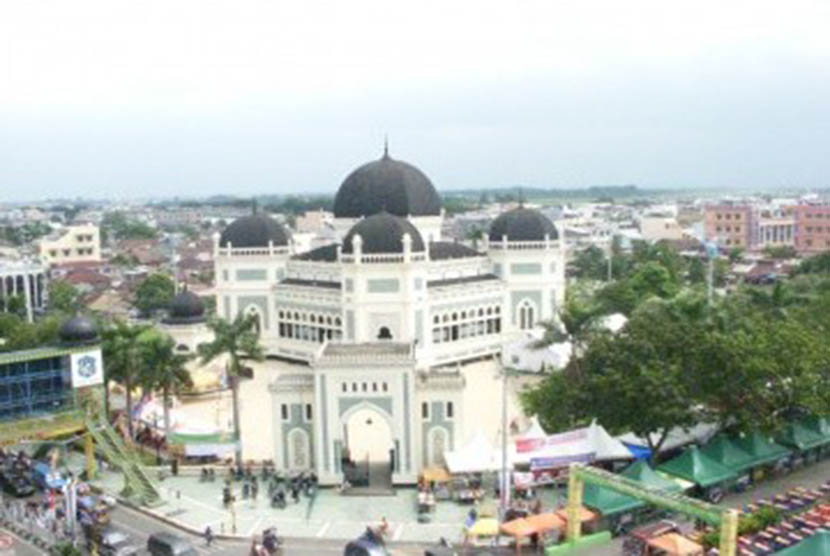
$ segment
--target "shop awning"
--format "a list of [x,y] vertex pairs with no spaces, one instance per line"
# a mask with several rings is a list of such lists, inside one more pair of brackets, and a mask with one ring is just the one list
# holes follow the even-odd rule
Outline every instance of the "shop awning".
[[611,490],[592,483],[587,483],[584,485],[583,498],[583,504],[597,511],[606,517],[626,512],[643,506],[644,503],[632,497],[617,493]]
[[701,450],[703,454],[734,471],[740,473],[754,466],[755,464],[753,456],[734,443],[730,438],[723,434],[718,434],[704,446]]
[[773,441],[758,431],[753,432],[733,438],[735,444],[753,457],[753,465],[761,465],[773,463],[790,455],[791,451],[783,446]]
[[492,471],[497,471],[501,469],[501,463],[497,453],[480,429],[470,440],[468,443],[457,450],[449,452],[445,452],[444,456],[447,467],[450,473],[468,473]]
[[829,440],[817,432],[797,422],[793,422],[786,425],[782,432],[775,438],[778,442],[786,446],[802,451],[811,449],[827,443]]
[[778,553],[778,556],[830,556],[830,532],[821,530],[795,545]]
[[677,533],[668,533],[648,540],[648,545],[659,550],[665,551],[670,556],[701,556],[705,553],[702,546]]
[[705,488],[718,483],[735,479],[737,475],[734,471],[705,455],[696,447],[691,447],[675,458],[659,466],[657,469],[666,473],[695,483]]
[[668,479],[662,476],[652,469],[646,461],[642,460],[637,460],[620,473],[621,476],[640,482],[645,486],[651,489],[660,490],[667,492],[678,492],[683,490],[679,483],[673,480]]

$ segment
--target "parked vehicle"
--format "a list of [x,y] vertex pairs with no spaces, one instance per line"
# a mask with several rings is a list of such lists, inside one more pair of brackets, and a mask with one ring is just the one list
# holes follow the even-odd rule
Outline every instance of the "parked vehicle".
[[35,489],[25,476],[19,473],[5,471],[0,473],[0,484],[5,492],[19,498],[29,497],[35,493]]
[[124,532],[114,528],[105,528],[97,540],[98,554],[101,556],[133,556],[139,554],[139,547],[132,543],[132,539]]
[[152,556],[198,556],[199,554],[189,541],[183,538],[167,532],[158,532],[153,534],[148,538],[147,545],[147,549]]
[[34,463],[32,470],[32,480],[38,487],[44,490],[49,489],[62,489],[68,482],[66,478],[57,470],[52,467],[48,464],[43,462]]
[[344,556],[390,556],[384,545],[382,538],[370,528],[367,527],[366,531],[358,538],[348,543],[344,550]]

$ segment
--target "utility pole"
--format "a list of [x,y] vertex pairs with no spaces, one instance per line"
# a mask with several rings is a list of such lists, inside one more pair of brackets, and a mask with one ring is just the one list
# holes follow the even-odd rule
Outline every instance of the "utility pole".
[[502,518],[505,514],[510,500],[510,479],[508,474],[507,451],[507,403],[508,369],[502,365],[502,451],[501,474],[501,498]]

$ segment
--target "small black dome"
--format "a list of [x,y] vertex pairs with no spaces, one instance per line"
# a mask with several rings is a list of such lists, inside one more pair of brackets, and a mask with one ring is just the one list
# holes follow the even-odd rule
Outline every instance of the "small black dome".
[[205,307],[203,301],[199,296],[188,290],[184,290],[173,298],[169,308],[169,315],[165,322],[172,324],[182,324],[200,322],[205,320]]
[[275,246],[287,246],[289,237],[284,227],[273,219],[265,215],[255,214],[235,219],[222,233],[220,239],[220,245],[225,247],[230,243],[233,248],[260,247],[267,247],[270,241]]
[[435,188],[429,179],[421,170],[410,164],[390,158],[385,152],[382,158],[359,167],[348,175],[338,190],[334,202],[334,217],[355,218],[377,214],[384,210],[398,216],[410,216],[441,215],[441,200]]
[[352,238],[359,234],[362,240],[362,253],[403,253],[402,236],[408,233],[411,239],[411,251],[416,252],[423,252],[425,248],[422,236],[414,225],[406,219],[384,212],[382,212],[362,220],[353,226],[343,240],[342,253],[353,253]]
[[543,241],[546,235],[551,239],[558,239],[558,233],[555,227],[549,219],[539,211],[523,207],[519,207],[500,215],[490,224],[489,237],[490,241],[500,242],[505,235],[509,241]]
[[83,316],[75,316],[64,322],[60,328],[58,334],[60,341],[67,344],[81,344],[92,343],[98,340],[98,330],[95,322],[88,318]]

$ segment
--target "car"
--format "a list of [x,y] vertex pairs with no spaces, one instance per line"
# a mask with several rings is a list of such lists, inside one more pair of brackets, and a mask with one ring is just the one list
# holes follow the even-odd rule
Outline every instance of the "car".
[[101,535],[99,542],[99,548],[98,553],[102,556],[130,556],[137,555],[139,551],[138,547],[132,544],[130,537],[120,530],[113,528],[107,528]]
[[19,498],[29,497],[35,493],[35,489],[30,482],[21,473],[7,472],[0,473],[0,484],[5,492]]
[[389,556],[389,552],[386,549],[381,538],[369,527],[361,536],[347,544],[344,549],[344,556]]
[[189,541],[183,538],[168,532],[157,532],[149,536],[147,543],[147,550],[153,556],[198,556],[198,553]]

